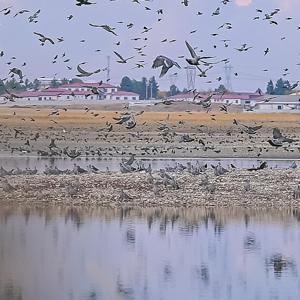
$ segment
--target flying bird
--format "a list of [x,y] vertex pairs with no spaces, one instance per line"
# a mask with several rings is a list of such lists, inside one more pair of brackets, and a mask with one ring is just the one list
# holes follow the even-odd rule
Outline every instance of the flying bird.
[[178,63],[169,58],[161,55],[156,57],[153,63],[152,68],[155,68],[162,67],[161,72],[159,76],[160,78],[164,76],[168,71],[168,70],[174,66],[178,67],[176,68],[181,68]]
[[75,75],[78,77],[88,77],[92,75],[100,72],[101,70],[102,69],[97,69],[97,70],[92,72],[88,72],[84,70],[80,67],[81,65],[85,64],[85,62],[83,63],[78,64],[77,69],[77,71],[81,74]]
[[96,4],[97,3],[91,2],[90,2],[87,0],[76,0],[77,3],[76,4],[77,6],[88,5]]
[[39,40],[42,44],[43,46],[48,40],[51,44],[55,44],[53,40],[51,38],[47,37],[44,35],[40,33],[34,32],[34,34],[40,37]]
[[127,61],[133,58],[134,58],[134,56],[124,59],[120,54],[115,51],[114,50],[115,55],[119,57],[120,59],[120,60],[116,62],[121,63],[127,63]]
[[110,33],[111,33],[116,36],[118,35],[114,32],[115,28],[113,28],[108,25],[98,25],[89,23],[90,26],[104,29],[105,30]]

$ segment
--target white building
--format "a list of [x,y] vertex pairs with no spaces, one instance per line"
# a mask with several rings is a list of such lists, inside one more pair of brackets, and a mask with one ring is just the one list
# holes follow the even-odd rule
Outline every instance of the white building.
[[[265,96],[258,98],[252,107],[251,105],[252,111],[259,112],[283,112],[300,113],[300,101],[299,96],[287,95],[265,95]],[[248,110],[248,109],[245,105],[245,109]]]
[[[256,103],[257,99],[262,95],[258,93],[252,93],[232,92],[223,94],[211,92],[212,93],[207,93],[202,92],[204,93],[197,93],[178,94],[174,96],[172,96],[168,98],[169,100],[178,101],[200,101],[205,99],[211,95],[212,95],[211,100],[212,103],[223,104],[244,105],[246,103],[250,104]],[[196,94],[198,96],[195,98]]]
[[40,88],[43,89],[49,88],[50,87],[53,80],[54,80],[59,84],[63,83],[61,79],[51,78],[45,78],[43,77],[41,78],[36,79],[38,80],[40,84]]
[[[36,91],[26,91],[18,93],[14,93],[17,97],[13,100],[19,103],[23,101],[36,103],[58,101],[63,102],[67,101],[71,101],[74,103],[90,101],[112,100],[133,101],[139,100],[139,95],[135,93],[130,92],[122,91],[117,87],[109,84],[103,83],[99,86],[99,83],[73,83],[69,84],[63,85],[58,88],[48,88]],[[6,102],[9,95],[4,94],[0,96],[0,102]],[[92,91],[93,88],[96,88],[99,92]]]

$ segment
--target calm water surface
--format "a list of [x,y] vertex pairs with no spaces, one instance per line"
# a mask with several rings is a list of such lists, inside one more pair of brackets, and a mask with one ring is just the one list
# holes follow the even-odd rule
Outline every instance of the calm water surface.
[[[17,156],[13,157],[9,156],[0,156],[0,166],[4,167],[7,170],[16,169],[18,168],[23,170],[26,168],[32,169],[37,168],[38,172],[40,173],[45,172],[46,166],[57,167],[62,170],[68,169],[72,170],[75,164],[76,164],[86,169],[89,164],[93,165],[101,171],[106,171],[108,169],[113,172],[120,171],[120,163],[124,157],[90,158],[79,158],[75,159],[65,158],[53,158]],[[155,172],[156,171],[162,168],[171,167],[175,167],[178,162],[186,167],[188,163],[194,164],[198,163],[202,165],[206,164],[210,167],[219,163],[224,167],[228,168],[232,164],[239,169],[245,169],[259,166],[263,162],[267,162],[269,168],[276,168],[283,169],[290,168],[293,162],[298,169],[300,166],[300,159],[266,159],[226,158],[178,158],[174,159],[166,158],[139,158],[137,160],[142,162],[147,168],[149,164]],[[128,155],[125,160],[131,158]]]
[[300,214],[296,212],[256,212],[233,210],[213,210],[203,209],[181,210],[166,210],[154,209],[136,210],[126,209],[118,210],[98,209],[94,210],[76,209],[23,209],[1,208],[0,213],[0,299],[44,300],[63,299],[227,299],[300,299]]

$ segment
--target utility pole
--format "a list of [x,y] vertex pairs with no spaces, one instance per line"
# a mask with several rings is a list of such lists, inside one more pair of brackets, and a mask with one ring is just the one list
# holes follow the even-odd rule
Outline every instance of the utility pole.
[[150,99],[154,98],[153,97],[153,83],[151,80],[150,87]]
[[146,78],[145,82],[146,96],[145,98],[147,98],[144,100],[148,100],[148,83]]
[[110,77],[110,70],[111,72],[110,67],[110,56],[107,56],[107,66],[106,70],[107,74],[106,73],[107,77],[106,75],[106,81],[109,82],[111,78]]

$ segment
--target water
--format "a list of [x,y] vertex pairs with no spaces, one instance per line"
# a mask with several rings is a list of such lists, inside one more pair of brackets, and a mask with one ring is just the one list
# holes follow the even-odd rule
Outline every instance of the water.
[[[120,171],[120,163],[124,157],[90,158],[78,158],[74,159],[66,158],[49,158],[29,156],[28,157],[24,156],[15,157],[7,156],[0,156],[0,166],[4,167],[7,170],[16,169],[18,168],[23,170],[26,168],[33,169],[36,167],[39,172],[44,172],[46,166],[58,167],[60,170],[73,169],[75,163],[85,169],[91,164],[97,167],[101,171],[106,171],[108,167],[111,172]],[[259,166],[265,160],[270,168],[282,168],[284,169],[289,168],[294,161],[299,169],[300,164],[300,160],[280,159],[264,159],[260,160],[256,159],[234,158],[222,158],[218,159],[202,158],[197,158],[193,159],[189,158],[178,158],[174,159],[162,158],[142,158],[141,160],[146,167],[150,164],[153,170],[156,171],[162,168],[171,167],[175,167],[178,162],[186,166],[188,162],[195,164],[199,162],[201,166],[207,163],[209,167],[212,165],[216,165],[219,163],[224,167],[229,167],[231,163],[239,169],[246,169]]]
[[0,216],[0,300],[20,299],[24,300],[83,299],[214,299],[300,299],[300,212],[268,211],[262,212],[237,210],[181,209],[112,210],[104,209],[85,210],[81,209],[23,209],[1,208]]

